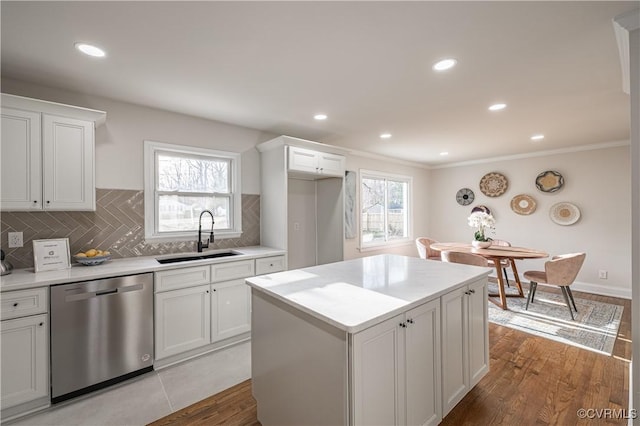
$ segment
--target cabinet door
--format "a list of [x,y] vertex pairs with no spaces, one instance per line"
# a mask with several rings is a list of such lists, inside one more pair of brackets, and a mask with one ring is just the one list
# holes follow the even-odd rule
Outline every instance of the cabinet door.
[[406,367],[405,371],[406,379],[406,425],[437,425],[441,419],[440,378],[440,300],[435,300],[413,309],[406,314]]
[[462,399],[469,389],[468,354],[468,334],[467,319],[468,301],[467,288],[463,287],[441,296],[442,336],[442,413],[443,417]]
[[159,359],[210,344],[210,302],[211,304],[209,285],[200,286],[155,294],[155,358]]
[[312,150],[290,146],[288,149],[288,170],[293,171],[297,171],[317,174],[319,170],[318,159],[318,152]]
[[44,208],[51,210],[95,210],[94,157],[94,124],[91,122],[43,114],[43,145]]
[[319,173],[323,175],[329,176],[333,176],[344,177],[345,171],[345,164],[346,160],[344,156],[328,153],[318,152],[318,161]]
[[405,337],[404,328],[399,325],[404,322],[404,316],[400,315],[353,335],[352,339],[352,363],[353,373],[352,382],[353,419],[352,424],[359,425],[394,425],[405,424],[404,375],[404,359]]
[[489,370],[489,352],[488,329],[487,287],[485,281],[479,281],[469,285],[468,305],[469,317],[469,361],[470,387],[474,387]]
[[41,115],[37,113],[7,108],[2,108],[1,133],[1,166],[0,170],[1,176],[1,200],[2,210],[21,210],[42,209],[41,144]]
[[0,405],[3,409],[44,397],[49,395],[49,373],[48,369],[49,349],[47,345],[48,327],[48,316],[44,314],[22,318],[2,321],[0,325],[0,332],[2,344],[1,349],[1,366],[2,372]]
[[212,285],[211,300],[212,311],[211,318],[212,342],[221,340],[249,331],[251,324],[250,299],[250,289],[243,279],[214,284]]

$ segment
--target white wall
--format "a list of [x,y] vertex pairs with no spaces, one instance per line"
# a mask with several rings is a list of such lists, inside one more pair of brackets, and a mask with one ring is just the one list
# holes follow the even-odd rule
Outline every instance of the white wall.
[[[472,241],[473,229],[468,226],[467,219],[472,207],[481,204],[488,206],[496,218],[496,233],[492,237],[510,241],[513,245],[542,249],[551,255],[582,251],[587,253],[586,261],[577,279],[575,288],[627,298],[631,298],[631,204],[630,151],[629,144],[609,148],[494,162],[431,170],[431,184],[428,191],[429,235],[438,241]],[[558,202],[572,202],[581,209],[581,218],[575,225],[561,227],[550,220],[549,207]],[[479,180],[488,172],[500,172],[508,178],[509,186],[506,194],[493,198],[485,196],[479,189]],[[556,193],[544,193],[535,188],[536,175],[547,170],[556,170],[564,176],[565,186]],[[518,215],[510,209],[510,202],[513,197],[522,193],[530,195],[537,201],[537,210],[529,216]],[[465,207],[458,205],[455,199],[456,192],[463,187],[471,188],[475,194],[475,202]],[[520,274],[528,269],[543,269],[544,260],[525,260],[517,263]],[[598,270],[608,270],[608,280],[598,279]]]
[[2,79],[2,92],[12,94],[107,111],[107,123],[96,130],[96,187],[110,189],[124,189],[143,190],[143,140],[149,140],[242,153],[242,194],[260,194],[259,173],[259,154],[255,148],[255,144],[271,139],[274,135],[242,127],[122,102],[32,84],[9,79]]
[[[360,229],[360,213],[359,209],[360,195],[359,181],[360,177],[360,169],[365,169],[413,177],[413,202],[410,213],[413,218],[413,229],[412,238],[428,235],[428,217],[427,210],[428,204],[429,170],[388,159],[383,160],[375,158],[352,154],[347,156],[346,169],[357,173],[356,198],[356,222],[358,233]],[[378,250],[362,252],[359,249],[359,237],[353,239],[345,239],[344,252],[344,260],[385,253],[389,253],[417,257],[418,255],[416,247],[413,241],[405,245]]]

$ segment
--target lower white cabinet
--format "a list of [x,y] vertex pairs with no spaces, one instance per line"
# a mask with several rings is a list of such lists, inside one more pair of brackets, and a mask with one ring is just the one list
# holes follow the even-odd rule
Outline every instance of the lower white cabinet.
[[246,332],[250,331],[251,325],[250,296],[250,288],[245,283],[244,278],[220,283],[211,284],[211,341],[214,342],[221,340]]
[[155,294],[155,359],[160,359],[204,346],[210,343],[211,329],[211,309],[210,284],[160,293]]
[[436,425],[441,421],[440,385],[440,300],[434,300],[358,333],[353,335],[353,353],[351,361],[353,372],[353,424],[371,425],[375,424],[394,425]]
[[487,306],[487,294],[486,285],[482,280],[441,296],[443,333],[442,338],[442,413],[444,417],[489,370],[489,348],[487,328],[488,317]]

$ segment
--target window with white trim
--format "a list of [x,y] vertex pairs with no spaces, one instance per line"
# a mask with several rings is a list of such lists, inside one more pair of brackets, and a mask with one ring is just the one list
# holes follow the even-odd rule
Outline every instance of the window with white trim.
[[[216,238],[230,238],[239,237],[241,233],[240,155],[235,153],[149,141],[144,142],[145,167],[145,239],[155,241],[171,241],[194,240],[197,236],[200,214],[205,210],[212,211],[215,220],[214,229]],[[202,231],[209,232],[212,217],[205,215],[202,220]]]
[[360,249],[373,248],[401,244],[411,242],[412,227],[410,210],[412,189],[412,177],[365,170],[360,170]]

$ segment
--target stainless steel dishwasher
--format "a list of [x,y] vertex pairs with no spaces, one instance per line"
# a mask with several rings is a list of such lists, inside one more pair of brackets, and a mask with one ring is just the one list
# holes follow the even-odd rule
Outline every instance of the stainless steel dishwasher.
[[153,274],[141,274],[61,285],[51,286],[51,402],[55,403],[107,386],[140,374],[153,370]]

